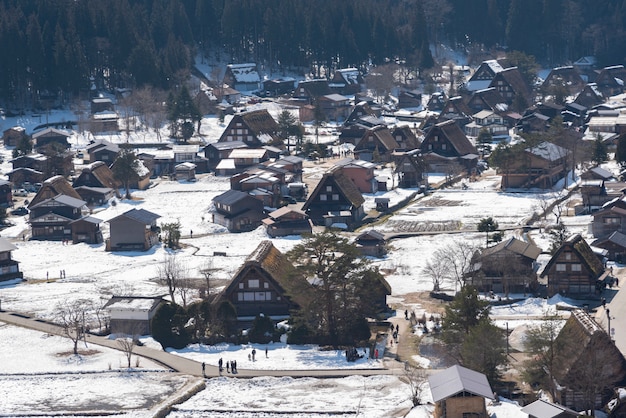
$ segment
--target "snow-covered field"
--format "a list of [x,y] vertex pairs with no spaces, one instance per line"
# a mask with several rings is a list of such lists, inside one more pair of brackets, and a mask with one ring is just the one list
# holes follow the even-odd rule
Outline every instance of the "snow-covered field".
[[[97,347],[97,353],[76,357],[67,354],[71,349],[70,341],[0,325],[0,414],[11,415],[92,409],[100,412],[114,407],[108,402],[114,400],[119,410],[134,416],[149,416],[148,405],[178,389],[184,384],[184,378],[161,372],[109,371],[121,368],[120,354]],[[60,242],[21,241],[21,235],[27,227],[24,217],[11,217],[16,225],[1,232],[3,237],[12,239],[18,248],[12,253],[28,281],[21,283],[7,283],[0,286],[0,299],[3,309],[24,312],[34,316],[51,319],[57,302],[69,299],[86,298],[101,304],[113,294],[159,295],[167,292],[156,280],[158,267],[167,251],[159,245],[144,253],[111,253],[104,251],[104,245],[64,245]],[[298,418],[301,411],[338,411],[346,416],[379,417],[405,416],[410,407],[408,385],[397,377],[354,377],[339,379],[258,378],[247,380],[220,378],[208,380],[206,389],[182,404],[172,416],[269,417],[290,415]],[[156,181],[149,190],[133,192],[133,201],[122,200],[93,212],[93,216],[106,221],[131,208],[143,208],[161,215],[159,222],[181,221],[184,247],[177,255],[192,277],[201,277],[199,270],[210,264],[217,279],[229,279],[261,240],[270,239],[262,228],[243,234],[231,234],[213,223],[208,212],[213,197],[229,188],[228,179],[201,174],[196,182]],[[493,216],[503,228],[520,227],[541,204],[536,193],[500,193],[498,176],[486,176],[482,180],[468,184],[467,191],[458,186],[420,197],[376,229],[387,232],[406,229],[433,228],[452,222],[462,229],[473,229],[481,218]],[[407,293],[432,290],[432,282],[421,272],[434,250],[465,240],[480,246],[484,241],[484,234],[463,233],[419,236],[391,241],[391,252],[382,260],[372,260],[388,274],[387,279],[392,287],[392,303],[402,304]],[[347,364],[338,352],[322,353],[314,347],[294,347],[269,343],[267,360],[262,346],[257,347],[257,361],[246,365],[251,346],[188,347],[180,355],[214,364],[223,356],[224,360],[237,359],[240,367],[264,369],[325,369]],[[498,308],[496,313],[503,316],[540,316],[547,308],[547,302],[538,300],[523,307]],[[204,118],[202,125],[203,140],[215,142],[229,119],[223,125],[215,118]],[[489,413],[499,417],[516,417],[520,409],[504,402],[501,406],[490,406]],[[571,232],[585,232],[589,217],[565,218]],[[299,236],[271,239],[278,250],[287,251],[299,242]],[[26,117],[19,120],[2,120],[2,130],[18,124],[30,129],[41,121]],[[383,194],[396,202],[415,192],[411,190],[397,190]],[[78,150],[87,144],[87,137],[75,133],[70,141]],[[148,142],[153,133],[142,132],[129,137],[130,142]],[[408,417],[429,417],[430,407],[415,408]],[[0,167],[4,174],[10,169],[10,151],[2,150],[4,161]],[[547,250],[547,236],[537,233],[532,236],[540,246]],[[370,360],[360,360],[353,367],[377,367]],[[140,369],[159,369],[142,359]],[[312,167],[307,174],[314,176],[321,173],[321,167]],[[122,135],[107,138],[117,143],[128,139]],[[373,205],[373,199],[379,195],[366,196],[367,205]],[[225,252],[226,257],[213,257],[214,251]],[[104,221],[101,225],[106,238],[108,224]],[[276,116],[280,109],[271,108],[270,112]],[[59,120],[72,117],[58,113]],[[66,278],[58,277],[64,269]],[[425,401],[431,395],[426,389]],[[281,411],[279,416],[269,411]]]

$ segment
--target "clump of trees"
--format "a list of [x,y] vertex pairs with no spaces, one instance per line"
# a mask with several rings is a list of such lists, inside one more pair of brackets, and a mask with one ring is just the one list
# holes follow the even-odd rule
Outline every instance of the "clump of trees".
[[376,316],[381,309],[375,298],[375,290],[380,288],[382,276],[378,269],[372,266],[369,261],[362,257],[355,244],[333,232],[326,232],[309,236],[291,250],[287,255],[296,267],[297,272],[312,281],[313,286],[307,298],[309,302],[294,314],[294,332],[291,336],[293,342],[313,341],[334,346],[349,345],[369,340],[370,334],[367,318]]
[[505,332],[494,325],[489,316],[490,307],[488,302],[480,299],[478,292],[473,286],[464,285],[450,304],[446,306],[443,321],[442,339],[447,343],[452,355],[458,360],[461,365],[485,374],[489,381],[493,383],[501,380],[502,366],[507,363],[506,350],[506,337]]

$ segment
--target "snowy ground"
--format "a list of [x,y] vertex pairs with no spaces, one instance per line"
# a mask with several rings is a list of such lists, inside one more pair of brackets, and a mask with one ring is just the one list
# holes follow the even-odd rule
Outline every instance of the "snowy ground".
[[[148,404],[180,388],[184,380],[162,372],[131,373],[108,370],[121,368],[120,354],[99,348],[97,353],[77,358],[66,353],[72,349],[69,341],[0,325],[0,414],[13,415],[71,410],[70,403],[83,412],[85,404],[98,411],[113,407],[102,404],[104,398],[116,399],[120,411],[139,409],[128,416],[143,416]],[[19,311],[51,320],[57,302],[68,299],[86,298],[101,304],[113,294],[165,295],[165,288],[156,281],[158,267],[167,251],[159,245],[144,253],[107,253],[102,245],[64,245],[59,242],[21,241],[21,235],[27,227],[24,217],[11,217],[16,225],[1,232],[1,236],[12,239],[18,248],[13,254],[28,281],[21,283],[4,283],[0,288],[2,309]],[[396,377],[355,377],[340,379],[261,378],[246,380],[220,378],[207,380],[207,388],[178,407],[182,409],[171,416],[206,416],[235,417],[253,416],[274,417],[257,411],[280,411],[299,418],[297,411],[339,411],[347,416],[378,417],[402,417],[410,408],[408,385]],[[196,183],[157,180],[147,191],[133,191],[133,201],[123,200],[95,211],[93,216],[106,221],[133,207],[146,209],[161,215],[159,222],[181,221],[184,248],[176,254],[193,277],[201,278],[199,269],[209,266],[215,270],[214,278],[228,280],[262,239],[270,239],[262,228],[234,236],[212,222],[208,212],[213,197],[229,188],[228,179],[202,174]],[[541,197],[534,193],[499,192],[499,177],[486,175],[482,180],[468,184],[467,190],[458,186],[417,198],[387,222],[373,227],[385,232],[439,228],[473,229],[481,218],[492,216],[512,235],[539,208]],[[391,241],[391,251],[385,258],[373,261],[385,271],[392,288],[392,303],[402,303],[406,294],[433,289],[431,281],[420,272],[436,249],[464,241],[479,245],[484,243],[484,234],[463,233],[419,236]],[[178,354],[212,364],[220,358],[237,361],[240,367],[264,369],[287,369],[351,367],[377,367],[376,363],[365,359],[348,366],[340,352],[322,352],[313,347],[291,347],[281,343],[267,344],[269,358],[265,359],[265,346],[256,346],[257,362],[246,360],[253,346],[191,346]],[[528,317],[540,317],[550,304],[544,300],[533,300],[524,305],[494,309],[494,315],[504,317],[511,328],[528,324]],[[206,118],[202,124],[203,142],[215,142],[229,120],[222,124],[215,118]],[[405,198],[417,190],[396,190],[366,197],[366,206],[371,209],[375,197],[388,196],[392,204]],[[490,416],[511,417],[520,416],[519,408],[509,403],[489,407]],[[127,136],[106,137],[115,142],[153,142],[155,133],[145,131]],[[590,217],[566,217],[569,231],[586,233]],[[30,129],[42,121],[28,116],[15,120],[2,120],[2,130],[18,124]],[[287,251],[299,242],[299,236],[271,239],[278,250]],[[92,137],[76,134],[70,139],[74,149],[82,149]],[[550,245],[546,233],[534,232],[531,237],[545,250]],[[423,407],[412,410],[408,417],[428,417],[432,407]],[[5,161],[0,166],[3,174],[10,170],[10,151],[0,149]],[[312,167],[305,175],[321,175],[321,167]],[[156,367],[142,360],[139,368],[151,370]],[[53,115],[60,120],[73,118],[69,113]],[[226,252],[226,257],[213,257],[214,251]],[[59,382],[64,386],[63,396],[57,393]],[[270,112],[276,116],[281,109],[271,107]],[[108,224],[100,224],[106,237]],[[329,135],[323,139],[331,143],[335,138]],[[524,317],[525,321],[516,322],[515,317]],[[63,269],[67,278],[58,278]],[[187,238],[192,229],[194,238]],[[426,390],[426,402],[431,394]]]

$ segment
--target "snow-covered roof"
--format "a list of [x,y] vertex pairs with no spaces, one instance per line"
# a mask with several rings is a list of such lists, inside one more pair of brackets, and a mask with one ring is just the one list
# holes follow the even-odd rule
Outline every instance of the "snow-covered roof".
[[428,379],[434,403],[463,392],[467,392],[490,399],[494,399],[493,392],[485,375],[476,371],[457,365],[455,365],[438,373],[431,375]]

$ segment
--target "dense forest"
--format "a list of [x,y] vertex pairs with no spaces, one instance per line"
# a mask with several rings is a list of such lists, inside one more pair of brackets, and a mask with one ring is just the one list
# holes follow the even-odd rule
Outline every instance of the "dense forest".
[[521,51],[548,65],[565,64],[585,55],[595,55],[601,65],[626,63],[626,0],[361,0],[114,0],[100,1],[78,0],[0,0],[0,96],[8,103],[28,103],[35,97],[49,92],[71,94],[89,88],[91,77],[104,88],[150,85],[167,88],[188,74],[194,54],[202,50],[211,59],[233,63],[251,61],[273,68],[299,68],[315,74],[320,68],[359,67],[393,61],[400,62],[413,69],[430,68],[434,63],[429,45],[447,44],[464,49],[478,60],[495,48]]

